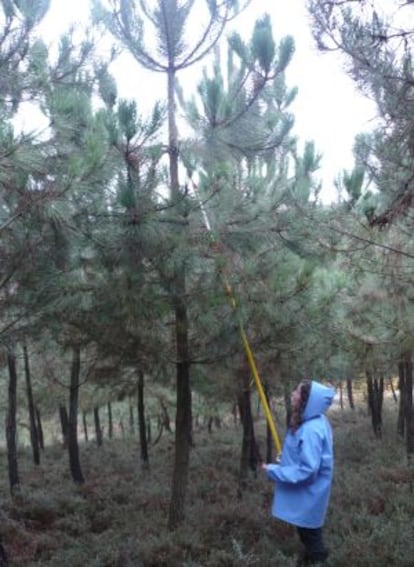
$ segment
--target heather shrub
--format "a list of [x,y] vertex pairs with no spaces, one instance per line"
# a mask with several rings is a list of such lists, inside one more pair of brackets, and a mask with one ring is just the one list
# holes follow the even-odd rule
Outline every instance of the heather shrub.
[[[173,461],[172,435],[164,435],[156,446],[150,448],[150,466],[148,470],[140,467],[138,442],[136,437],[108,440],[99,448],[93,443],[81,444],[81,459],[86,481],[80,488],[73,485],[67,471],[67,453],[60,447],[46,447],[40,467],[32,465],[30,451],[21,451],[19,459],[22,485],[19,497],[13,500],[9,497],[5,477],[1,481],[1,533],[14,567],[85,567],[177,567],[294,566],[301,549],[295,529],[269,517],[273,488],[260,471],[251,475],[240,498],[238,476],[241,439],[241,429],[229,425],[209,434],[204,430],[194,430],[195,445],[191,455],[185,522],[174,533],[167,530]],[[405,448],[396,435],[396,406],[388,400],[384,409],[383,435],[379,440],[372,434],[369,416],[364,408],[337,410],[331,414],[335,437],[336,469],[325,532],[332,566],[411,566],[414,555],[414,541],[409,535],[414,527],[413,469],[406,460]],[[258,442],[264,447],[265,431],[264,419],[256,422]]]

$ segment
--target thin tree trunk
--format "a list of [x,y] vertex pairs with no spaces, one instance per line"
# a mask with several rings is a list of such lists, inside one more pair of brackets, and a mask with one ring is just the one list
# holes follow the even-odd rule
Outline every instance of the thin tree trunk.
[[16,421],[17,401],[17,382],[16,359],[14,350],[8,349],[7,356],[9,374],[8,395],[8,404],[6,422],[6,432],[7,448],[8,466],[10,493],[13,495],[19,487],[20,484],[18,471],[17,450],[17,443],[16,439],[17,429]]
[[60,405],[59,408],[59,414],[61,426],[62,434],[62,440],[64,448],[68,447],[69,425],[69,419],[66,407],[64,405]]
[[340,404],[340,406],[342,410],[344,409],[343,396],[343,383],[341,379],[339,382]]
[[199,428],[200,422],[200,416],[198,412],[193,418],[194,424],[194,426],[192,426],[192,430],[197,429]]
[[393,398],[393,399],[396,403],[398,402],[398,398],[396,394],[393,382],[393,378],[391,376],[389,379],[389,383],[391,391]]
[[172,433],[170,418],[168,411],[168,409],[166,405],[162,399],[159,399],[162,412],[161,419],[160,421],[162,426],[167,432]]
[[111,402],[108,402],[107,406],[108,416],[108,438],[111,439],[113,438],[113,428],[112,409]]
[[161,422],[159,422],[159,427],[157,436],[154,441],[153,444],[154,447],[160,440],[164,429],[163,423]]
[[122,420],[120,420],[119,425],[121,431],[122,439],[125,439],[126,435],[125,434],[125,428]]
[[151,418],[149,415],[146,421],[147,425],[147,441],[148,445],[151,444],[152,440],[152,435],[151,422]]
[[87,416],[87,412],[83,411],[82,414],[82,420],[84,436],[85,443],[89,442],[88,441],[88,431]]
[[138,372],[137,404],[140,441],[141,453],[141,460],[144,467],[148,467],[149,463],[148,446],[146,431],[145,413],[144,398],[144,374],[141,368]]
[[133,435],[135,432],[134,417],[133,405],[131,399],[129,401],[129,427],[131,435]]
[[382,429],[382,413],[384,397],[384,378],[382,375],[379,380],[377,378],[374,382],[374,386],[376,391],[377,402],[379,407],[381,426]]
[[238,396],[238,402],[243,429],[242,446],[241,450],[239,476],[239,487],[238,494],[241,498],[250,470],[255,474],[260,457],[255,437],[254,426],[251,405],[250,380],[250,374],[247,362],[244,362],[241,371],[241,390]]
[[23,346],[24,363],[26,384],[26,389],[28,405],[29,414],[30,432],[30,436],[33,458],[34,463],[39,466],[40,462],[40,456],[39,439],[36,422],[36,416],[32,390],[31,377],[28,353],[26,343]]
[[[269,425],[266,419],[266,462],[270,464],[273,460],[273,448],[274,446],[270,428]],[[270,408],[270,403],[269,388],[267,383],[265,383],[264,388],[264,390],[265,396],[269,406]]]
[[405,385],[406,389],[405,398],[405,410],[406,432],[406,448],[408,459],[411,459],[414,454],[414,416],[413,393],[413,368],[411,351],[405,355]]
[[398,385],[399,393],[399,403],[397,423],[397,432],[399,436],[403,439],[405,435],[405,408],[406,404],[405,400],[406,396],[405,366],[404,360],[401,360],[398,365],[398,369],[399,381]]
[[[184,261],[178,261],[175,266],[172,297],[174,306],[176,350],[176,405],[175,450],[172,486],[168,525],[171,530],[176,528],[183,522],[185,514],[185,502],[188,480],[190,453],[192,442],[192,405],[190,375],[189,330],[187,307],[185,303],[186,293],[186,267]],[[187,214],[184,205],[186,204],[180,191],[178,165],[179,148],[178,143],[178,133],[176,119],[176,103],[175,99],[176,79],[174,64],[175,53],[169,53],[170,58],[167,76],[168,137],[169,171],[171,200],[177,213],[177,217],[183,218]],[[177,230],[185,230],[178,223]]]
[[74,346],[71,368],[70,387],[69,413],[68,426],[68,446],[70,470],[72,478],[74,482],[80,484],[84,483],[84,479],[81,468],[77,433],[78,417],[78,405],[80,381],[80,346]]
[[249,412],[249,392],[241,391],[238,395],[238,404],[242,427],[242,440],[240,458],[239,473],[238,496],[240,499],[243,493],[248,475],[249,467],[249,429],[248,418],[247,416]]
[[355,409],[353,393],[353,384],[352,379],[347,379],[346,382],[347,393],[348,401],[350,407],[353,411]]
[[177,358],[176,369],[176,410],[175,433],[175,449],[171,499],[169,511],[169,529],[173,530],[183,522],[185,515],[185,503],[188,481],[190,450],[192,443],[192,410],[188,337],[188,326],[187,311],[184,301],[185,280],[184,269],[176,275],[175,323]]
[[[169,513],[169,528],[172,530],[176,528],[183,522],[185,515],[185,503],[188,481],[190,450],[192,443],[192,412],[190,378],[190,369],[188,343],[188,324],[186,308],[182,297],[176,297],[176,341],[178,360],[176,367],[176,401],[175,454],[171,497]],[[183,290],[185,285],[180,276],[176,288]]]
[[99,408],[95,406],[93,410],[94,418],[95,431],[97,446],[100,447],[103,445],[103,440],[102,429],[100,423]]
[[384,382],[382,376],[379,381],[377,378],[374,379],[369,371],[366,370],[368,395],[368,404],[371,415],[371,418],[373,430],[376,437],[382,437],[382,410],[383,396]]
[[7,554],[4,547],[0,535],[0,567],[9,567],[9,562]]
[[40,412],[37,406],[35,408],[36,418],[37,430],[38,434],[39,444],[41,450],[44,450],[45,446],[44,443],[44,439],[43,430]]

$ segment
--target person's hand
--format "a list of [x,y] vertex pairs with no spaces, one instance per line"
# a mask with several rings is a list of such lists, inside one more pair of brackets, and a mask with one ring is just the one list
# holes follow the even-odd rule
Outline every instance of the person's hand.
[[266,463],[262,463],[261,466],[262,470],[267,471],[267,465]]

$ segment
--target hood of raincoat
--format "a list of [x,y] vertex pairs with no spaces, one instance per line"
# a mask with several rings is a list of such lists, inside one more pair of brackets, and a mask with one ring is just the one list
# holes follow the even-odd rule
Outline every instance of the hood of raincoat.
[[303,413],[303,420],[305,421],[325,413],[332,403],[335,393],[334,388],[323,385],[317,381],[312,381],[309,397]]

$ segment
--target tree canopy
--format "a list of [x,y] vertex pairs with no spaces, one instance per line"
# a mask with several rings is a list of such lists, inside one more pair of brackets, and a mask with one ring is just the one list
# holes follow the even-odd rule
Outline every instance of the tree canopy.
[[[193,436],[193,396],[199,396],[206,408],[237,401],[250,386],[239,325],[245,330],[270,396],[281,398],[293,382],[305,376],[339,382],[345,379],[383,379],[398,372],[408,380],[413,342],[413,247],[411,235],[413,212],[413,30],[401,14],[413,13],[409,2],[391,16],[381,12],[375,1],[308,1],[314,39],[324,56],[339,49],[358,88],[375,101],[379,112],[376,130],[355,136],[355,169],[338,172],[339,199],[328,206],[320,200],[321,183],[316,176],[323,159],[313,140],[299,140],[292,107],[300,85],[289,85],[287,70],[296,53],[293,36],[277,38],[270,16],[265,13],[253,23],[250,38],[226,30],[247,3],[233,1],[93,1],[92,30],[86,30],[79,40],[70,29],[57,42],[54,56],[35,30],[50,5],[45,1],[14,1],[1,2],[0,78],[0,332],[3,373],[14,387],[2,395],[2,407],[13,408],[14,395],[20,396],[14,364],[30,360],[34,404],[49,416],[60,407],[69,407],[69,446],[72,477],[78,483],[83,481],[76,441],[78,409],[97,412],[98,406],[150,389],[166,411],[165,397],[175,392],[175,460],[169,522],[173,529],[182,520]],[[152,90],[150,83],[124,100],[119,97],[111,65],[121,49],[127,50],[137,67],[165,76],[165,91],[156,94],[150,112],[143,111],[142,96]],[[45,126],[41,131],[18,129],[18,119],[29,110],[41,113]],[[107,57],[99,48],[98,33],[115,45]],[[196,78],[191,89],[181,80],[182,72],[190,67]],[[414,419],[408,397],[406,423]]]

